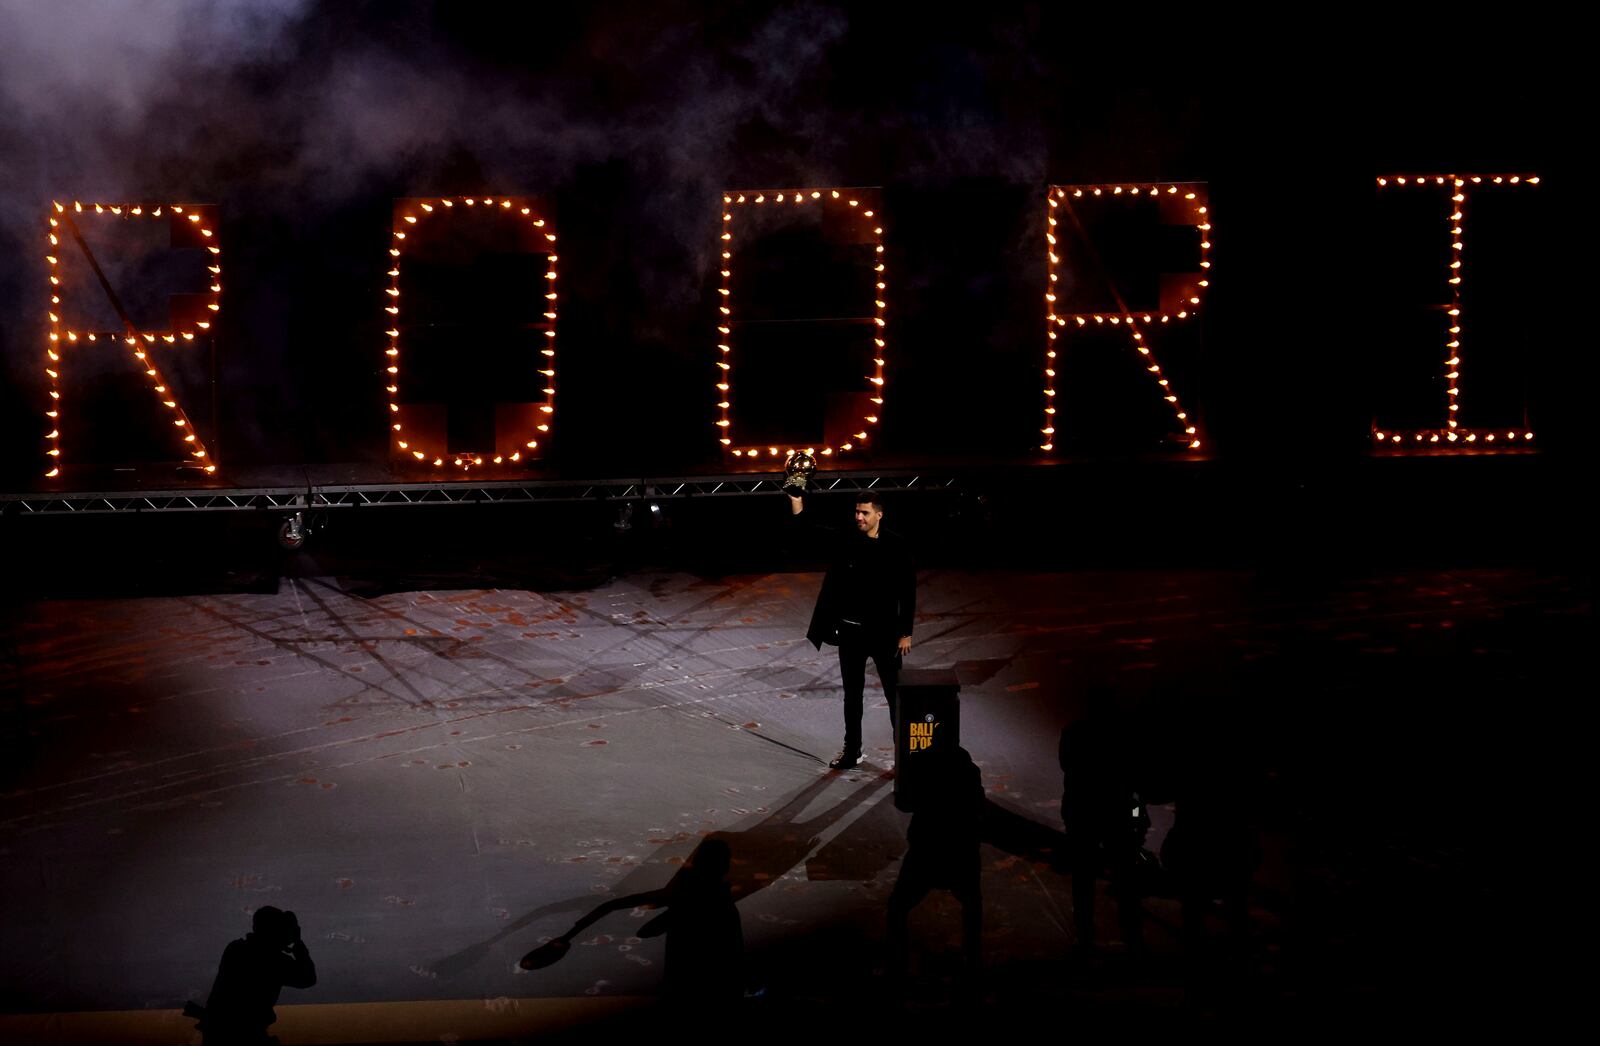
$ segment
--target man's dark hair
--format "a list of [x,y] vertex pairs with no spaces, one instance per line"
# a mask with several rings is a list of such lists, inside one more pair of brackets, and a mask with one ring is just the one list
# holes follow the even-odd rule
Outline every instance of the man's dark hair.
[[884,504],[881,495],[875,491],[869,490],[864,490],[857,494],[854,501],[855,506],[865,503],[871,504],[881,514],[884,510]]
[[274,906],[267,905],[255,910],[252,916],[252,931],[267,936],[275,935],[280,932],[285,919],[285,913],[280,909]]
[[713,836],[705,839],[698,845],[691,855],[690,864],[701,875],[714,880],[721,880],[729,871],[731,864],[731,848],[725,839]]

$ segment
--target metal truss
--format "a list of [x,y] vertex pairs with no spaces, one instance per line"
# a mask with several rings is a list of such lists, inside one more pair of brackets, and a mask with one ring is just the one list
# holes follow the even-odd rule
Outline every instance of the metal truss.
[[55,494],[0,494],[0,515],[38,515],[97,514],[124,512],[170,512],[237,511],[272,509],[293,510],[305,506],[306,490],[273,489],[269,490],[230,490],[195,492],[165,491],[139,493],[125,492],[66,492]]
[[[205,490],[63,492],[0,494],[0,516],[35,516],[82,514],[261,511],[285,513],[338,509],[433,505],[522,504],[548,502],[618,502],[773,494],[781,491],[782,473],[763,474],[570,481],[564,480],[367,484],[313,484],[298,486]],[[812,488],[819,493],[939,491],[958,486],[955,473],[904,472],[823,472],[812,476]]]

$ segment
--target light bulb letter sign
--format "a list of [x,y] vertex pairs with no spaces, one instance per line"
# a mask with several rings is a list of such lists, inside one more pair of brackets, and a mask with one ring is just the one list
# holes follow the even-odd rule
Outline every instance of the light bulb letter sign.
[[[713,377],[716,409],[713,422],[720,447],[737,459],[781,461],[797,450],[826,458],[867,448],[881,423],[887,370],[887,272],[881,198],[877,188],[805,188],[726,191],[721,197],[718,257],[720,261]],[[852,303],[805,316],[759,307],[750,275],[763,229],[773,225],[810,230],[811,239],[793,238],[825,252],[829,246],[865,263],[867,286],[837,287],[835,301]],[[821,348],[848,345],[851,353],[845,367],[860,378],[859,391],[828,395],[834,401],[819,432],[797,432],[778,437],[770,425],[758,434],[764,408],[749,396],[753,365],[764,356],[761,374],[784,376],[772,358],[775,345],[809,341],[815,358],[802,358],[786,372],[792,378],[812,378],[823,366]],[[760,284],[768,294],[827,285],[840,271],[792,278],[783,265],[762,253]],[[742,353],[745,361],[745,397],[740,415],[734,406]],[[786,384],[781,395],[791,407],[799,394]],[[772,242],[759,244],[764,252]]]
[[[1171,414],[1175,439],[1188,451],[1199,451],[1203,443],[1197,420],[1182,402],[1174,382],[1157,360],[1151,333],[1166,325],[1186,322],[1197,316],[1211,281],[1212,222],[1204,183],[1147,182],[1114,184],[1054,185],[1047,187],[1045,241],[1047,280],[1045,291],[1046,337],[1040,451],[1054,452],[1063,421],[1058,403],[1060,361],[1070,339],[1081,331],[1123,330],[1152,386]],[[1130,205],[1153,207],[1165,226],[1192,226],[1198,238],[1198,271],[1162,275],[1158,309],[1136,309],[1107,267],[1085,224],[1093,208]],[[1115,304],[1115,308],[1083,311],[1068,305],[1066,258],[1069,237]]]
[[[62,438],[71,420],[64,371],[76,355],[119,344],[159,404],[159,415],[171,425],[171,445],[188,466],[213,474],[217,466],[162,366],[161,354],[183,349],[211,333],[221,309],[221,239],[215,206],[180,204],[115,204],[54,201],[48,213],[46,234],[49,299],[45,369],[48,396],[45,476],[59,477],[70,445]],[[206,291],[171,296],[169,322],[164,330],[136,324],[91,247],[83,230],[114,223],[142,223],[166,221],[170,247],[202,250]],[[88,283],[97,282],[120,322],[116,328],[98,328],[94,322],[81,323],[68,293],[91,296]],[[84,278],[67,278],[68,259],[82,263]]]
[[[554,420],[556,391],[557,235],[540,202],[529,197],[493,196],[405,198],[395,202],[388,254],[390,283],[381,296],[384,344],[381,368],[392,461],[435,474],[525,467],[548,441]],[[402,272],[429,285],[415,300],[403,296]],[[475,354],[490,359],[492,371],[471,365]],[[485,421],[475,427],[461,421]]]
[[1376,418],[1370,428],[1375,450],[1412,451],[1500,450],[1531,446],[1535,436],[1525,423],[1500,428],[1470,427],[1463,415],[1464,375],[1470,375],[1469,361],[1473,354],[1463,294],[1468,276],[1464,261],[1470,202],[1476,192],[1531,188],[1541,184],[1539,175],[1501,173],[1497,174],[1440,174],[1418,175],[1391,174],[1376,177],[1378,192],[1424,191],[1443,196],[1443,230],[1448,230],[1449,251],[1444,272],[1448,293],[1446,300],[1429,303],[1441,313],[1439,337],[1441,349],[1438,371],[1443,380],[1442,425],[1432,428],[1411,428],[1388,426]]

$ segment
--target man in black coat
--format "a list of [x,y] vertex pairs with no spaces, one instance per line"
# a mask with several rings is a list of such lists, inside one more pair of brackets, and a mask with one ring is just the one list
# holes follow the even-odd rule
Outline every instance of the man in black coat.
[[[884,690],[893,727],[896,710],[896,686],[902,657],[909,652],[915,607],[915,573],[905,540],[882,528],[883,505],[877,493],[862,492],[855,505],[853,530],[846,531],[819,525],[811,529],[832,540],[830,564],[817,599],[807,637],[818,650],[823,643],[837,645],[844,693],[845,736],[842,751],[829,765],[834,770],[849,770],[861,762],[863,701],[866,660],[873,660]],[[791,510],[796,524],[804,510],[804,498],[790,492]]]

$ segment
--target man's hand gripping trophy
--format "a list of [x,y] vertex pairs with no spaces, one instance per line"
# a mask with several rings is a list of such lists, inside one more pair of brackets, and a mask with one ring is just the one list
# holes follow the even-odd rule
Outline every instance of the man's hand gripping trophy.
[[796,451],[787,458],[785,465],[785,478],[781,487],[791,500],[792,511],[797,514],[803,510],[803,499],[808,489],[811,476],[816,472],[817,462],[813,456],[803,451]]

